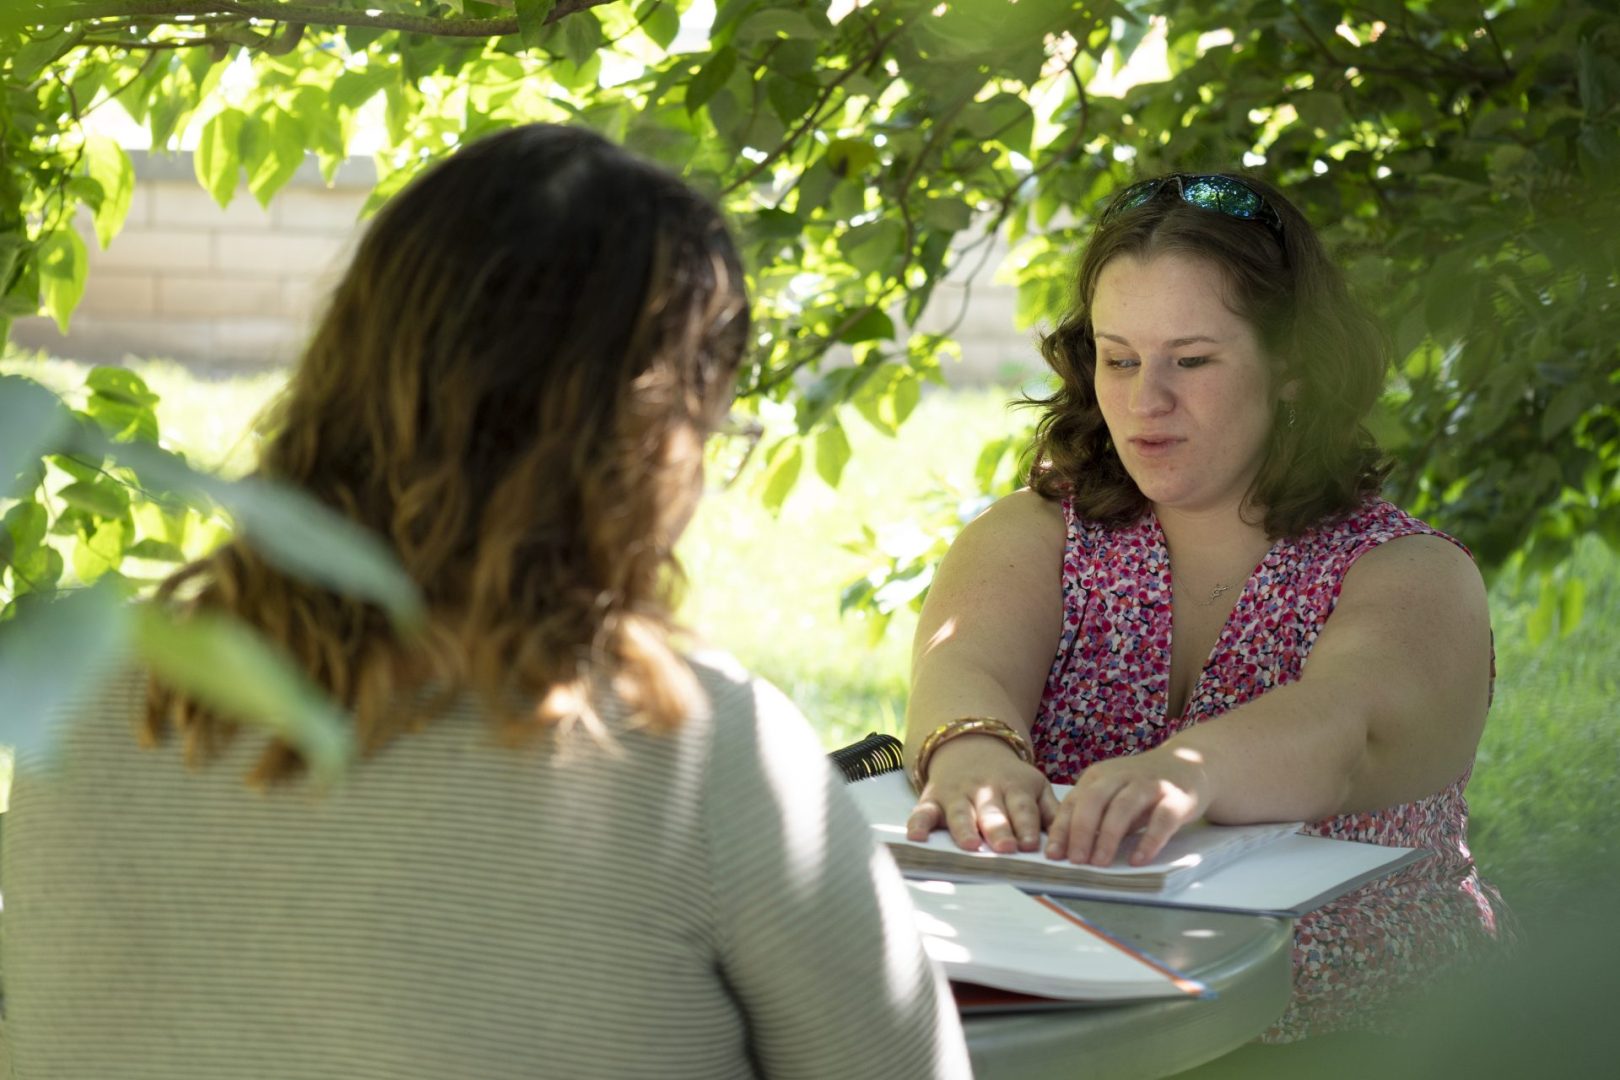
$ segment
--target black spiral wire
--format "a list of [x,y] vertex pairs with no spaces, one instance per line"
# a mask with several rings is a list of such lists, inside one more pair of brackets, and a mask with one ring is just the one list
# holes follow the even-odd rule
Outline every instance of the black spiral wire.
[[901,769],[903,765],[903,743],[890,734],[872,733],[859,741],[831,752],[828,756],[841,773],[847,783]]

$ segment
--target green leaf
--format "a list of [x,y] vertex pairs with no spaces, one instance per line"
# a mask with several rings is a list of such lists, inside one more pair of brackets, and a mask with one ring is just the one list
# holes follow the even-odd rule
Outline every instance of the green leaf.
[[893,575],[874,591],[872,601],[877,610],[884,612],[894,612],[908,605],[920,606],[920,601],[930,587],[934,571],[931,563],[915,562],[903,572]]
[[0,741],[26,753],[49,749],[53,728],[53,714],[99,681],[122,656],[130,634],[126,608],[118,589],[110,585],[81,590],[55,600],[28,605],[16,618],[0,624],[0,700],[6,704],[0,711]]
[[1319,90],[1311,90],[1294,95],[1291,99],[1301,121],[1310,128],[1331,132],[1339,131],[1348,123],[1349,118],[1343,101],[1337,93]]
[[737,26],[736,35],[738,40],[760,40],[779,36],[803,40],[813,40],[819,37],[821,32],[803,13],[779,8],[765,8],[749,15]]
[[88,248],[74,227],[67,226],[50,233],[41,244],[37,257],[43,304],[64,335],[68,332],[72,314],[83,295],[88,269]]
[[64,192],[93,211],[99,207],[105,199],[105,193],[99,181],[87,176],[76,176],[67,181]]
[[1598,43],[1589,37],[1580,43],[1577,61],[1577,75],[1579,98],[1587,115],[1596,118],[1607,112],[1620,98],[1620,64],[1616,64],[1611,55],[1600,53]]
[[226,509],[257,553],[287,574],[381,606],[403,628],[419,625],[423,617],[422,600],[414,582],[401,569],[390,548],[369,531],[299,490],[255,478],[232,482],[194,471],[175,455],[146,443],[96,445],[93,452],[111,456],[135,470],[144,486],[194,498],[200,495]]
[[993,139],[1010,149],[1026,156],[1030,153],[1034,127],[1034,116],[1028,104],[1016,95],[1004,92],[963,112],[963,126],[975,137],[982,140]]
[[281,110],[277,109],[270,111],[265,121],[266,137],[257,161],[247,161],[249,171],[248,188],[260,205],[268,208],[272,196],[290,181],[304,161],[306,139],[303,123]]
[[383,90],[386,84],[397,78],[397,73],[382,64],[372,64],[361,70],[348,69],[338,76],[331,86],[327,96],[330,103],[340,109],[353,111],[359,109]]
[[76,43],[77,34],[70,32],[70,28],[63,28],[54,33],[31,39],[16,49],[12,56],[8,78],[21,86],[33,82],[47,66]]
[[801,217],[808,217],[810,213],[824,206],[837,180],[824,156],[806,170],[798,182],[796,208]]
[[688,83],[685,98],[686,111],[690,115],[709,102],[720,88],[729,80],[737,62],[737,51],[731,46],[727,45],[716,51],[702,66]]
[[795,437],[789,437],[777,443],[767,456],[766,465],[760,481],[762,505],[773,514],[778,513],[797,480],[803,464],[802,441]]
[[840,334],[837,340],[847,344],[878,340],[893,340],[896,335],[896,329],[891,317],[879,309],[869,309],[857,320]]
[[929,40],[929,51],[943,58],[958,61],[1000,53],[1022,53],[1027,65],[1032,63],[1037,73],[1045,57],[1043,43],[1046,34],[1060,32],[1074,16],[1073,4],[1031,0],[1015,4],[996,2],[962,2],[939,6],[937,15],[918,19],[919,38]]
[[1561,592],[1548,574],[1542,578],[1538,602],[1526,621],[1526,636],[1531,646],[1539,646],[1550,637],[1558,611]]
[[642,30],[655,45],[666,50],[679,34],[680,24],[680,17],[673,4],[662,0],[646,0],[637,10],[637,17],[640,21]]
[[14,498],[24,486],[17,479],[25,473],[30,475],[47,449],[59,444],[72,426],[71,416],[56,395],[32,380],[21,376],[0,374],[0,500]]
[[977,487],[982,491],[988,492],[994,489],[996,476],[999,471],[1001,463],[1014,445],[1013,436],[995,438],[985,444],[981,450],[976,462],[973,476]]
[[1589,388],[1579,382],[1565,387],[1553,396],[1542,417],[1541,424],[1542,440],[1550,442],[1577,421],[1587,408],[1595,404],[1594,396]]
[[825,160],[835,176],[842,179],[863,174],[875,165],[879,158],[878,150],[868,141],[852,138],[838,138],[829,143],[825,155]]
[[13,556],[20,557],[31,552],[45,542],[49,521],[47,510],[37,502],[23,501],[13,505],[0,520],[4,527],[6,540]]
[[[18,264],[30,247],[26,234],[19,227],[8,231],[0,231],[0,288],[5,287],[11,281]],[[29,305],[28,310],[32,312],[34,305]]]
[[961,231],[969,226],[972,220],[972,209],[961,199],[947,196],[928,200],[925,204],[922,215],[924,222],[935,228],[951,232]]
[[178,618],[156,605],[143,605],[135,611],[134,642],[138,656],[157,676],[220,714],[251,724],[295,748],[303,757],[316,785],[328,785],[339,779],[355,756],[355,740],[351,722],[287,656],[237,620],[201,612]]
[[904,227],[900,222],[891,218],[881,218],[847,230],[839,240],[839,247],[852,266],[863,273],[883,273],[892,267],[900,255],[900,246],[904,236]]
[[104,195],[94,214],[94,226],[100,246],[104,249],[122,228],[131,205],[135,180],[133,165],[128,155],[118,143],[106,136],[92,135],[86,141],[84,154],[88,175],[101,186]]
[[72,550],[72,566],[79,580],[85,583],[92,583],[112,572],[116,572],[123,562],[128,540],[128,529],[122,520],[104,520],[97,524],[88,537],[82,537]]
[[160,399],[139,374],[127,368],[98,366],[91,370],[85,379],[85,386],[95,395],[134,406],[147,407],[156,405]]
[[751,224],[750,233],[763,239],[792,240],[800,238],[803,234],[804,224],[797,215],[778,209],[766,208],[761,210],[755,215]]
[[112,395],[93,394],[86,402],[85,411],[104,430],[119,442],[141,441],[154,444],[159,441],[159,428],[155,412],[151,406],[131,404],[126,400]]
[[562,55],[578,68],[583,69],[589,60],[593,59],[605,43],[599,18],[591,10],[580,10],[557,20],[555,25],[559,32]]
[[798,79],[771,74],[768,70],[764,79],[767,98],[780,119],[786,124],[796,123],[806,116],[819,98],[820,89],[818,85]]
[[228,205],[237,190],[241,171],[241,134],[248,117],[236,108],[226,108],[207,121],[202,130],[193,158],[195,171],[199,181],[222,208]]
[[1580,577],[1571,575],[1565,582],[1560,594],[1559,613],[1560,638],[1567,638],[1579,627],[1583,619],[1586,591],[1585,582]]
[[894,364],[883,364],[879,375],[873,377],[853,399],[853,403],[864,418],[883,434],[893,436],[915,408],[920,400],[921,381],[915,372]]
[[546,34],[546,22],[556,5],[557,0],[516,0],[515,11],[519,27],[519,35],[525,47],[532,49],[541,48]]
[[818,474],[828,486],[837,489],[842,473],[851,456],[851,448],[842,426],[836,420],[817,433],[815,451],[815,465]]
[[165,562],[180,563],[187,561],[184,553],[176,544],[150,537],[141,540],[127,550],[126,557]]
[[105,479],[97,481],[81,481],[65,486],[56,494],[63,502],[103,518],[120,518],[129,510],[129,495],[126,489],[115,483]]

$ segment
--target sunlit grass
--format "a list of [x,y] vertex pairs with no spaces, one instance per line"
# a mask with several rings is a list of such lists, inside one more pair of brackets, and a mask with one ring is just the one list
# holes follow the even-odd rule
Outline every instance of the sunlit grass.
[[[160,398],[156,411],[164,440],[171,448],[181,450],[196,464],[235,476],[252,467],[257,447],[252,424],[261,409],[285,383],[285,372],[269,371],[235,376],[201,377],[173,362],[153,360],[134,362],[130,365]],[[60,393],[72,404],[82,404],[84,380],[91,366],[36,354],[11,353],[0,361],[0,372],[26,375]]]
[[[902,525],[940,503],[939,488],[968,490],[979,445],[1017,421],[1004,409],[1011,390],[937,392],[926,398],[896,439],[879,434],[852,412],[844,420],[855,452],[836,494],[808,466],[779,516],[767,514],[749,485],[707,499],[680,550],[690,578],[682,617],[705,639],[779,685],[799,704],[831,749],[872,730],[900,729],[914,616],[902,611],[875,643],[864,620],[838,614],[842,587],[871,569],[868,561],[841,546],[869,526],[875,530]],[[1532,645],[1525,627],[1536,596],[1513,580],[1500,580],[1490,592],[1500,668],[1497,695],[1468,794],[1473,812],[1471,835],[1478,862],[1510,895],[1547,910],[1582,876],[1583,868],[1620,859],[1620,642],[1612,628],[1620,618],[1620,557],[1594,540],[1583,546],[1575,566],[1589,589],[1584,621],[1571,634]],[[200,380],[176,365],[146,364],[136,368],[162,397],[160,419],[167,439],[198,461],[240,471],[252,460],[250,421],[282,383],[276,375]],[[12,359],[4,363],[68,392],[81,383],[86,368],[65,362]],[[774,434],[786,430],[790,420],[771,420]]]

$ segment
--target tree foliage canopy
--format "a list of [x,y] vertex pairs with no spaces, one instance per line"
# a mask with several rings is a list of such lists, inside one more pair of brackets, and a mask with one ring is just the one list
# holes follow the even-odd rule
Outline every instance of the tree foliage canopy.
[[[1399,366],[1373,426],[1396,461],[1394,498],[1469,542],[1488,570],[1515,563],[1547,574],[1541,625],[1578,616],[1581,584],[1561,572],[1577,538],[1595,531],[1620,548],[1620,20],[1615,3],[1538,0],[1293,0],[870,0],[719,0],[712,8],[683,0],[14,0],[0,16],[0,319],[48,310],[65,326],[83,289],[87,251],[72,222],[83,207],[103,245],[116,234],[129,205],[134,170],[117,144],[85,133],[84,119],[114,99],[150,131],[154,148],[193,138],[198,179],[223,204],[242,185],[267,202],[311,153],[330,174],[367,126],[383,129],[376,202],[466,138],[533,119],[585,124],[676,170],[720,199],[736,226],[751,269],[761,338],[742,376],[743,399],[790,405],[797,428],[767,448],[758,485],[767,504],[779,504],[809,466],[835,486],[850,452],[843,425],[855,415],[887,432],[902,424],[954,348],[948,334],[914,330],[947,271],[985,271],[986,235],[1007,229],[1022,321],[1038,324],[1063,307],[1076,245],[1107,196],[1142,173],[1251,167],[1283,188],[1320,227],[1395,340]],[[939,546],[888,558],[846,595],[847,605],[877,613],[920,595]],[[1162,36],[1166,70],[1116,96],[1100,91],[1102,77]],[[1023,432],[986,446],[979,479],[991,495],[1016,484]],[[0,600],[72,579],[56,559],[57,577],[0,578]],[[105,518],[84,506],[80,540],[94,546]],[[960,522],[935,522],[943,544]],[[828,361],[847,345],[853,363]]]

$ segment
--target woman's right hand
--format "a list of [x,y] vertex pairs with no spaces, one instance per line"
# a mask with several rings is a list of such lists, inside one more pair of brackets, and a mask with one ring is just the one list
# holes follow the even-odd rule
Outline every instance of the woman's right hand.
[[978,851],[984,843],[997,853],[1037,850],[1042,830],[1053,820],[1059,806],[1049,783],[1039,770],[1025,763],[999,738],[975,734],[950,740],[935,751],[928,764],[927,781],[907,822],[908,839],[922,841],[935,829],[945,827],[956,844],[966,851]]

